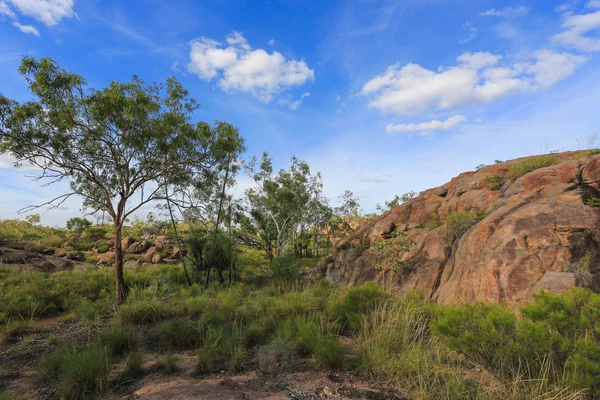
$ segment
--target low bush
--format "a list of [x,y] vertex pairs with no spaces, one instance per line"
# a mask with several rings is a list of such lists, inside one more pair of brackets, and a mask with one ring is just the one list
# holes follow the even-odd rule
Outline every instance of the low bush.
[[283,281],[293,281],[298,279],[300,275],[300,265],[296,256],[292,254],[287,254],[280,257],[275,258],[271,261],[270,265],[270,269],[275,279]]
[[505,178],[501,176],[497,175],[493,175],[495,176],[489,176],[485,178],[485,182],[487,186],[490,190],[499,190],[503,187],[505,182]]
[[75,348],[71,348],[57,351],[46,357],[41,360],[39,368],[40,376],[44,379],[53,383],[56,387],[56,394],[62,398],[71,399],[82,399],[95,397],[103,393],[107,390],[107,378],[111,363],[110,354],[106,349],[99,347],[93,347],[79,351]]
[[7,326],[0,330],[0,337],[3,341],[11,343],[17,342],[21,337],[35,332],[36,330],[35,326],[31,320],[25,320],[19,319],[10,322]]
[[333,319],[340,327],[342,332],[347,332],[356,331],[360,324],[361,314],[365,314],[372,311],[388,299],[388,294],[380,289],[375,282],[368,282],[360,287],[350,289],[340,301],[330,306]]
[[54,248],[58,248],[62,246],[65,242],[66,240],[65,238],[58,235],[50,235],[41,240],[41,244],[47,247]]
[[478,220],[476,215],[472,212],[466,211],[455,211],[448,214],[445,219],[446,229],[446,239],[449,243],[453,243],[461,237],[465,233],[474,225],[476,224]]
[[95,247],[99,253],[105,253],[109,251],[110,250],[110,246],[107,240],[99,240],[94,243]]
[[551,166],[557,164],[561,162],[561,158],[556,155],[552,154],[544,155],[530,158],[513,164],[508,167],[508,176],[512,179],[516,179],[530,172],[540,168]]

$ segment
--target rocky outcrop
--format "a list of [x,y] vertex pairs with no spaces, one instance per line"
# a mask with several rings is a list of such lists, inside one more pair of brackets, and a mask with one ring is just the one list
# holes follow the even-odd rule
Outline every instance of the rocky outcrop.
[[5,247],[0,247],[0,264],[4,264],[16,267],[22,270],[28,270],[48,272],[53,272],[73,269],[75,264],[73,261],[67,259],[44,255],[39,253],[21,250],[17,250]]
[[135,392],[135,398],[142,400],[194,399],[215,400],[234,400],[238,399],[255,400],[280,400],[289,399],[290,397],[275,393],[253,391],[234,381],[227,379],[215,379],[199,380],[188,377],[169,377],[155,380],[145,385]]
[[[576,265],[588,254],[586,267],[592,275],[591,286],[600,284],[600,209],[589,205],[591,199],[600,198],[600,156],[581,152],[555,154],[555,165],[536,169],[516,178],[514,172],[516,165],[533,157],[518,159],[461,174],[443,186],[422,192],[419,197],[363,224],[353,235],[342,240],[327,258],[320,261],[312,277],[324,277],[334,283],[356,285],[371,280],[403,292],[415,290],[424,292],[427,298],[442,303],[461,303],[479,300],[517,304],[530,299],[531,294],[541,289],[560,292],[575,284]],[[455,216],[472,218],[473,226],[467,225],[462,236],[452,242],[450,232],[453,227],[444,223],[451,212]]]
[[151,244],[146,240],[142,240],[131,244],[127,249],[128,254],[129,253],[136,254],[141,254],[145,252],[150,248]]

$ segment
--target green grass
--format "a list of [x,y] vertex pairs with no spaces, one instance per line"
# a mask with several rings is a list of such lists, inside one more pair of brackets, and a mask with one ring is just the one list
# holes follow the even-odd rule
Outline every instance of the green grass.
[[528,173],[537,169],[550,166],[555,165],[561,162],[561,158],[556,155],[552,154],[547,154],[549,155],[544,155],[530,158],[513,164],[508,167],[508,176],[512,179],[516,179]]
[[122,324],[126,324],[130,323],[137,324],[155,323],[165,319],[172,315],[172,311],[164,302],[157,300],[130,300],[119,308],[116,315],[116,319]]
[[105,393],[109,387],[107,379],[111,364],[110,352],[101,347],[92,347],[80,350],[75,348],[61,349],[41,360],[39,368],[40,377],[45,381],[53,383],[56,387],[58,396],[69,399],[80,399],[91,398]]
[[157,360],[156,365],[156,370],[166,373],[173,373],[179,370],[177,363],[178,359],[177,357],[172,355],[168,355]]
[[457,240],[473,226],[477,223],[478,219],[478,214],[468,211],[455,211],[448,214],[445,219],[446,231],[446,239],[449,243],[453,243]]
[[138,341],[138,335],[135,327],[130,325],[126,325],[124,326],[117,326],[101,332],[99,332],[98,337],[100,345],[108,350],[112,355],[119,356],[128,352],[132,352],[138,349],[139,344]]
[[177,349],[181,350],[197,348],[203,339],[203,325],[196,322],[179,318],[159,323],[155,328],[154,333],[161,348],[168,349]]

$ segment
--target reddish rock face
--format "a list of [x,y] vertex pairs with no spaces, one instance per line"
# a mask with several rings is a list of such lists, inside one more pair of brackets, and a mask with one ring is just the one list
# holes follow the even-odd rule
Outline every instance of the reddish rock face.
[[[463,173],[447,184],[424,192],[417,198],[365,223],[357,229],[353,237],[342,240],[329,257],[320,261],[312,278],[325,277],[335,283],[352,285],[374,280],[383,285],[404,292],[414,290],[423,291],[428,299],[442,303],[461,303],[481,300],[517,304],[528,301],[533,293],[542,289],[558,293],[575,285],[575,265],[588,253],[592,255],[590,269],[595,281],[600,281],[600,209],[585,204],[592,198],[600,198],[600,155],[587,156],[582,152],[569,152],[555,155],[560,162],[552,166],[536,169],[516,179],[509,177],[510,166],[527,159],[519,159],[486,167],[474,172]],[[452,243],[447,240],[445,218],[454,211],[468,211],[479,220],[458,239]]]

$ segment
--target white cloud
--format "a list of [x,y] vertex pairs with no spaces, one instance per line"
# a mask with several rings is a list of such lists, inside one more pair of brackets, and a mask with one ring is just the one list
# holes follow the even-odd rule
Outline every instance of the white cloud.
[[577,15],[568,15],[562,25],[564,31],[554,36],[553,39],[562,44],[586,52],[593,52],[600,51],[600,36],[596,32],[596,36],[587,35],[600,29],[600,10],[592,13]]
[[586,8],[600,8],[600,0],[591,0],[586,4]]
[[310,80],[314,80],[314,70],[310,69],[304,61],[288,60],[281,54],[275,51],[270,54],[263,49],[252,49],[244,37],[239,32],[234,32],[226,37],[227,47],[214,40],[203,37],[192,41],[190,56],[191,60],[188,66],[189,71],[208,81],[218,77],[218,86],[227,93],[237,91],[250,93],[261,101],[267,103],[271,101],[273,97],[283,90],[293,87],[302,85]]
[[307,93],[302,94],[300,98],[300,99],[294,101],[286,99],[282,99],[278,100],[277,104],[281,106],[287,107],[291,110],[293,111],[297,109],[302,105],[303,101],[306,97],[310,96],[310,92],[305,92]]
[[5,0],[18,9],[21,14],[32,17],[48,26],[55,26],[64,18],[70,18],[76,15],[73,10],[74,0]]
[[4,15],[12,19],[16,18],[16,16],[14,13],[10,8],[5,2],[0,2],[0,15]]
[[276,41],[274,39],[270,39],[268,42],[269,45],[272,46],[276,44]]
[[362,88],[362,94],[370,97],[369,105],[384,113],[413,114],[432,109],[450,109],[462,106],[487,103],[512,94],[538,90],[546,88],[571,74],[587,58],[565,53],[555,53],[549,50],[541,50],[533,53],[530,58],[512,65],[498,65],[501,56],[488,53],[465,53],[457,58],[457,65],[435,71],[427,69],[417,64],[408,64],[404,66],[397,64],[390,66],[384,73],[369,80]]
[[486,11],[479,14],[481,16],[508,17],[512,17],[523,16],[527,14],[529,10],[526,6],[520,6],[515,8],[511,7],[506,7],[502,9],[498,10],[494,9],[490,9]]
[[36,28],[31,25],[22,25],[19,23],[15,21],[14,23],[13,21],[13,26],[17,27],[20,31],[26,34],[30,34],[34,36],[39,37],[40,35]]
[[394,125],[389,123],[386,127],[386,131],[388,134],[397,133],[412,133],[416,132],[425,135],[437,130],[448,130],[456,127],[467,120],[466,117],[458,114],[448,118],[444,121],[436,120],[420,123],[400,124]]

